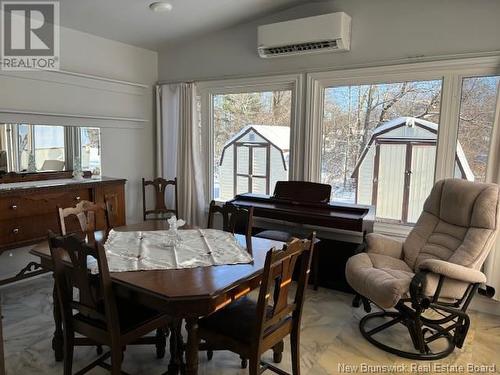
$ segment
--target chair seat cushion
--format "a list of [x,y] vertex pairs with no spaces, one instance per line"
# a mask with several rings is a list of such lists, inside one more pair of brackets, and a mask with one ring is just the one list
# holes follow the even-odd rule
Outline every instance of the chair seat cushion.
[[[220,334],[241,342],[247,343],[251,343],[256,334],[257,320],[257,303],[247,297],[243,297],[211,315],[207,317],[200,319],[199,324],[200,328],[216,332]],[[268,307],[268,312],[271,312],[271,307]]]
[[[153,320],[162,316],[163,314],[157,311],[135,303],[127,299],[123,299],[117,298],[117,306],[120,328],[120,332],[125,333],[131,331],[149,321]],[[74,315],[74,319],[82,321],[86,323],[102,329],[106,329],[106,322],[100,319],[85,315],[81,313]],[[99,310],[101,310],[104,314],[104,305],[102,304]]]
[[401,298],[407,296],[410,284],[414,274],[407,264],[402,260],[385,255],[370,253],[360,253],[350,258],[346,265],[346,276],[347,280],[353,289],[361,295],[367,298],[382,308],[389,308],[394,307]]

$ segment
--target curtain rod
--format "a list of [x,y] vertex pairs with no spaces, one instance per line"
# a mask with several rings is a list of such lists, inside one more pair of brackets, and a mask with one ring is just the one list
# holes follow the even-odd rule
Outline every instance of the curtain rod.
[[216,76],[195,79],[191,78],[188,80],[177,79],[173,80],[159,80],[156,85],[190,83],[212,81],[230,79],[235,79],[258,78],[280,75],[295,74],[303,74],[320,72],[362,68],[377,67],[388,65],[407,64],[421,62],[428,62],[446,60],[452,60],[469,58],[490,57],[500,56],[500,50],[493,50],[495,51],[454,54],[427,56],[416,56],[398,59],[374,61],[370,63],[350,64],[339,65],[335,67],[329,67],[305,69],[300,69],[252,74],[240,74]]

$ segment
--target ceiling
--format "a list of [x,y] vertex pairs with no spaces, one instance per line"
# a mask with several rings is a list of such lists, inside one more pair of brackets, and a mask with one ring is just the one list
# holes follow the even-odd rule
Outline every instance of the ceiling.
[[211,32],[245,22],[260,16],[284,9],[308,0],[168,0],[173,6],[172,12],[162,13],[154,13],[149,8],[149,4],[155,0],[65,0],[60,2],[60,22],[62,26],[70,28],[118,41],[150,49],[157,50],[161,45],[195,37],[204,33]]

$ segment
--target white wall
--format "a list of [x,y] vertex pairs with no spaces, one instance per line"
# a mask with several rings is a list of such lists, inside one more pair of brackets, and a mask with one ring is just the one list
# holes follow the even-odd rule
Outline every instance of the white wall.
[[115,79],[139,83],[148,85],[149,94],[146,99],[144,112],[148,121],[140,129],[120,128],[102,128],[101,132],[102,152],[102,166],[103,174],[107,176],[126,178],[126,202],[127,222],[137,222],[142,220],[142,200],[141,177],[149,178],[154,177],[154,151],[153,86],[157,80],[157,52],[143,49],[80,32],[68,29],[61,29],[61,69],[69,71],[94,75]]
[[[101,126],[102,162],[103,176],[126,178],[126,205],[127,221],[131,223],[142,220],[142,200],[141,177],[152,178],[154,173],[154,114],[153,87],[157,80],[157,53],[73,30],[61,27],[61,71],[90,75],[105,78],[142,84],[146,87],[123,84],[113,84],[105,80],[81,78],[59,72],[54,73],[40,72],[16,72],[16,78],[4,75],[0,78],[14,82],[14,92],[9,96],[0,96],[0,107],[15,110],[35,110],[53,113],[53,108],[64,108],[56,113],[87,115],[97,108],[105,113],[121,113],[124,108],[109,108],[115,106],[128,107],[146,122],[98,120],[79,118],[73,119],[57,117],[21,114],[25,121],[44,123],[50,121],[81,126]],[[41,93],[27,101],[23,99],[23,91]],[[122,88],[128,101],[112,100],[113,96],[120,95]],[[46,85],[57,81],[56,87],[61,89],[53,91],[48,90]],[[0,113],[0,123],[4,119],[9,115]],[[57,95],[62,90],[69,93],[63,96]],[[29,82],[22,86],[18,81]],[[96,104],[96,100],[105,102]],[[12,100],[13,96],[19,100]],[[60,103],[65,100],[69,102]]]
[[[226,76],[289,72],[313,69],[325,69],[358,64],[374,64],[382,61],[456,54],[486,52],[500,50],[500,0],[487,0],[337,0],[333,1],[314,2],[287,10],[249,23],[211,34],[175,45],[165,46],[159,51],[159,80],[172,80],[218,78]],[[352,17],[352,48],[350,52],[264,60],[258,57],[256,50],[256,25],[314,15],[334,11],[344,11]]]

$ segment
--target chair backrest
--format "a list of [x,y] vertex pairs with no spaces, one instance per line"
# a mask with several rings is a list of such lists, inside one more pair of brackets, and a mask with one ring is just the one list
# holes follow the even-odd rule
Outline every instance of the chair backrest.
[[[310,267],[315,238],[315,233],[311,233],[308,240],[293,239],[280,250],[271,249],[267,254],[259,293],[257,310],[259,344],[286,323],[295,329],[300,329],[300,323],[306,288],[308,281]],[[292,285],[292,277],[297,267],[298,281],[293,299],[289,298]],[[271,304],[271,294],[273,298]]]
[[[106,325],[108,332],[119,335],[118,314],[106,257],[104,249],[100,243],[89,244],[74,234],[58,236],[49,231],[49,245],[54,266],[54,273],[58,297],[64,322],[70,325],[73,317],[73,310],[88,318],[100,321]],[[87,264],[91,258],[97,262],[99,275],[92,275]],[[74,288],[78,289],[78,293],[73,293]]]
[[118,226],[118,212],[119,208],[118,199],[118,195],[115,193],[109,193],[104,195],[104,201],[106,209],[106,217],[107,225],[108,229],[114,228]]
[[236,233],[243,233],[245,236],[247,246],[247,250],[251,253],[252,249],[251,246],[252,240],[251,242],[253,223],[253,207],[247,208],[241,208],[231,204],[227,203],[220,206],[215,201],[211,201],[209,209],[207,228],[214,228],[214,219],[217,214],[221,215],[222,219],[222,230],[227,232]]
[[[143,203],[143,219],[146,220],[150,219],[155,220],[165,220],[165,215],[172,214],[178,216],[178,207],[177,177],[172,180],[167,180],[163,178],[156,178],[153,180],[148,181],[143,178],[142,181]],[[146,186],[153,186],[154,190],[154,209],[147,209],[146,202]],[[165,193],[170,184],[174,189],[174,208],[167,208],[165,201]]]
[[104,211],[108,228],[106,229],[110,230],[109,221],[105,204],[99,203],[94,203],[86,200],[82,200],[74,207],[62,208],[58,206],[58,212],[60,231],[63,236],[68,234],[66,219],[70,217],[76,217],[79,227],[79,231],[77,232],[87,237],[87,241],[95,241],[96,219],[97,214],[101,211]]
[[476,183],[458,179],[445,179],[437,182],[424,204],[423,211],[414,228],[404,243],[404,260],[415,272],[425,259],[438,259],[475,269],[480,269],[494,243],[499,225],[499,211],[500,207],[499,186],[495,184]]

